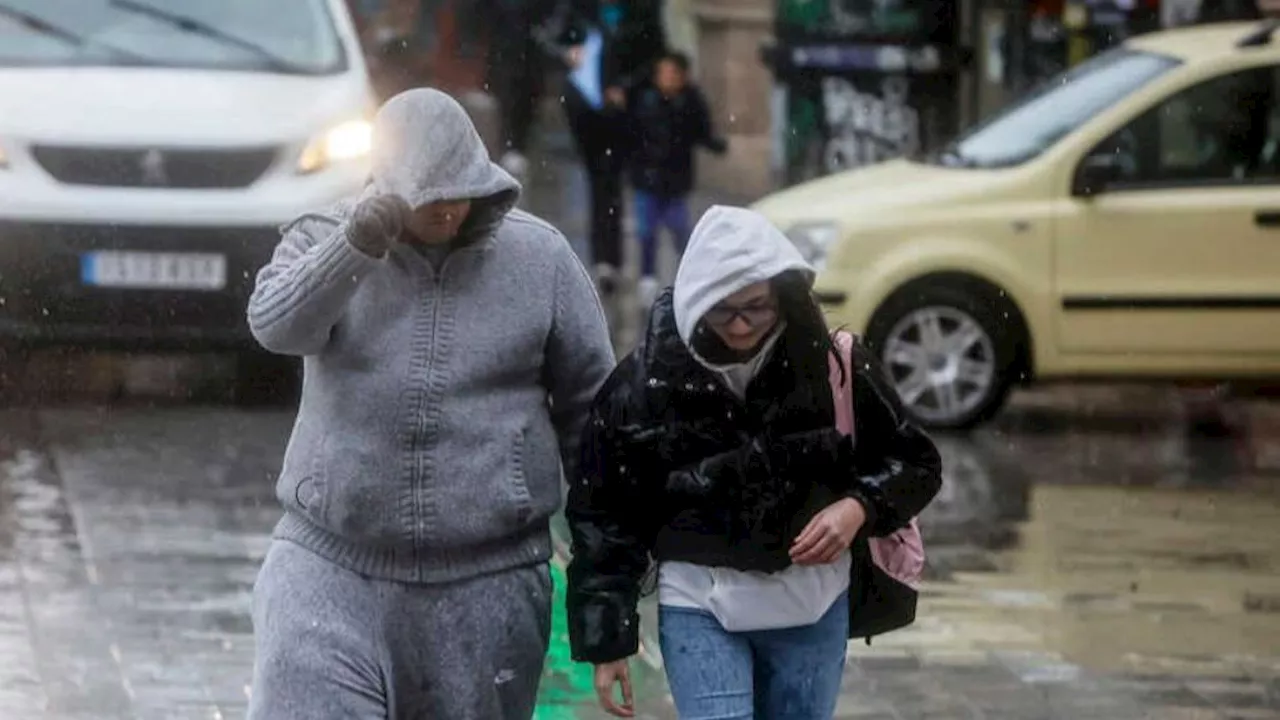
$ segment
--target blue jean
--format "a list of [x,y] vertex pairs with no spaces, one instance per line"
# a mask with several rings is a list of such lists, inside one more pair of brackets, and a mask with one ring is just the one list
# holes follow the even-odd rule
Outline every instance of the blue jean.
[[659,616],[660,644],[668,682],[681,720],[829,720],[834,716],[845,664],[848,624],[848,600],[847,593],[814,625],[776,630],[736,633],[727,632],[711,614],[695,609],[661,606]]
[[656,273],[658,241],[658,234],[663,227],[670,231],[674,238],[678,252],[683,253],[691,232],[688,206],[685,196],[666,197],[643,191],[637,190],[634,195],[637,230],[641,253],[641,277],[654,277]]

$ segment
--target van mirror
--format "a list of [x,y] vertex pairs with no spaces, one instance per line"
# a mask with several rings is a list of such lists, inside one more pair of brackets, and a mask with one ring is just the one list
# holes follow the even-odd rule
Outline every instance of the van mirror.
[[1072,189],[1072,195],[1079,197],[1089,197],[1099,194],[1105,190],[1107,186],[1123,178],[1123,167],[1119,155],[1113,152],[1099,152],[1087,156],[1082,162],[1078,168]]

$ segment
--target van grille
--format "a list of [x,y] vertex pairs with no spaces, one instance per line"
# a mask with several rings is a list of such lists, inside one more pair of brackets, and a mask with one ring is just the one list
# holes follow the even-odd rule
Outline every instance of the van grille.
[[262,176],[275,160],[278,149],[266,148],[215,150],[165,149],[159,148],[125,149],[36,146],[32,152],[37,162],[58,181],[68,184],[119,187],[142,187],[188,189],[222,189],[247,187]]

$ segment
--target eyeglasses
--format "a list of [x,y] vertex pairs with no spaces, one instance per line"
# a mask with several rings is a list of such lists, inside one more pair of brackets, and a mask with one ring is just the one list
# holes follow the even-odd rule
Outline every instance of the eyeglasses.
[[778,310],[777,305],[771,302],[755,302],[742,306],[720,304],[707,311],[704,317],[705,321],[710,325],[718,327],[726,327],[740,316],[749,327],[756,328],[772,322],[776,318]]

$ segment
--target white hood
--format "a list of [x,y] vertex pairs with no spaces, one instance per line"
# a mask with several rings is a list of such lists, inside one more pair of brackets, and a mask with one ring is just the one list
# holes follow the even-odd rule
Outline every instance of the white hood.
[[680,263],[673,289],[673,309],[680,338],[688,345],[702,316],[715,305],[729,296],[753,284],[771,279],[787,271],[800,271],[811,284],[816,274],[787,237],[759,213],[745,208],[713,206],[697,222]]

